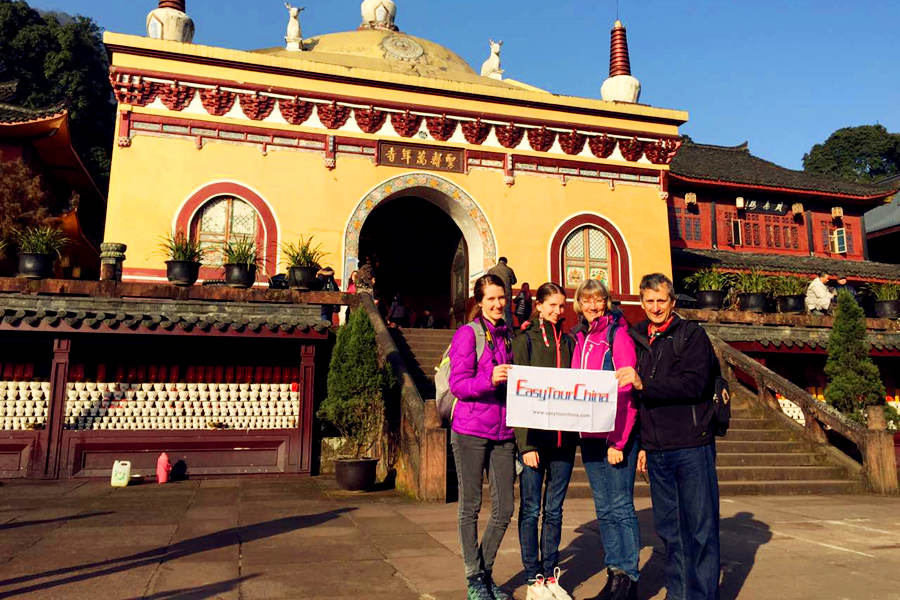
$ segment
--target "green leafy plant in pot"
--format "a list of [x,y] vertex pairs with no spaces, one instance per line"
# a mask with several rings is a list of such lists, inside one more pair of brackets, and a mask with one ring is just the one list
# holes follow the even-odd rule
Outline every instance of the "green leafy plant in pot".
[[730,282],[729,275],[721,271],[715,267],[702,269],[685,278],[684,283],[697,291],[697,306],[701,309],[720,309],[725,296],[725,290],[728,286]]
[[775,299],[778,312],[785,313],[801,313],[805,311],[805,293],[808,286],[808,281],[800,277],[792,275],[783,275],[781,276],[772,276],[769,281],[770,285],[770,290]]
[[737,294],[739,309],[743,311],[758,312],[766,312],[766,305],[767,293],[770,288],[770,277],[764,274],[758,269],[754,268],[747,272],[736,273],[732,275],[732,283],[734,292]]
[[328,253],[321,250],[321,243],[313,247],[313,236],[305,238],[301,235],[297,243],[287,243],[282,245],[282,249],[288,268],[288,281],[291,289],[308,290],[313,286],[317,271],[321,268],[320,262]]
[[223,266],[225,274],[225,281],[228,286],[238,288],[249,288],[255,283],[259,262],[259,257],[254,241],[248,238],[227,243],[224,248],[225,262]]
[[195,283],[199,275],[199,270],[205,251],[198,240],[192,239],[183,232],[166,235],[160,244],[160,248],[168,258],[166,262],[168,280],[176,286],[188,287]]
[[384,419],[385,407],[384,396],[394,384],[394,378],[387,366],[379,363],[374,329],[366,312],[360,310],[352,312],[346,324],[339,329],[332,354],[327,381],[327,394],[317,413],[319,417],[333,424],[344,439],[352,455],[347,458],[340,458],[335,461],[335,471],[338,484],[345,489],[358,490],[371,489],[375,480],[375,470],[378,460],[367,456],[379,439]]
[[874,283],[866,285],[866,290],[874,299],[874,313],[875,317],[880,318],[895,319],[900,317],[900,284],[896,283]]
[[19,276],[31,279],[42,279],[52,276],[54,261],[61,257],[61,252],[70,239],[58,228],[48,225],[34,225],[14,232],[14,239],[19,249]]

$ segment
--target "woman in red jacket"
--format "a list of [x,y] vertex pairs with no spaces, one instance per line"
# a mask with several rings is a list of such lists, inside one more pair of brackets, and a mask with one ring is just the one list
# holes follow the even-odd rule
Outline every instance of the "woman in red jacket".
[[[608,433],[581,433],[582,460],[590,483],[604,549],[608,577],[606,586],[593,600],[629,600],[636,599],[640,543],[638,522],[633,500],[635,473],[639,445],[633,433],[637,412],[630,384],[618,387],[618,402],[614,430]],[[611,309],[610,293],[602,282],[588,279],[581,283],[575,294],[574,309],[585,318],[581,328],[574,331],[576,345],[573,353],[572,368],[606,370],[611,371],[636,364],[636,352],[634,343],[628,332],[628,324],[620,311]]]

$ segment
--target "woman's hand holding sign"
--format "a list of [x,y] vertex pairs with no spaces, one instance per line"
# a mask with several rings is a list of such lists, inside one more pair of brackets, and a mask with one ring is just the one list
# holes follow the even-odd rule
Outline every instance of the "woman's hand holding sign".
[[622,387],[631,384],[635,390],[642,390],[643,386],[642,381],[636,370],[632,367],[624,367],[616,370],[615,375],[618,381],[619,386]]
[[494,366],[492,374],[492,384],[495,386],[507,382],[508,378],[508,374],[510,366],[508,363],[503,365],[498,365]]

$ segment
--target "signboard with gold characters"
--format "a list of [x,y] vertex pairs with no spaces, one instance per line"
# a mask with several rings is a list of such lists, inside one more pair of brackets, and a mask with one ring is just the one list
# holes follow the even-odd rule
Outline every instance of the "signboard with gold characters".
[[378,148],[378,163],[382,165],[417,168],[418,169],[443,171],[447,172],[466,173],[465,151],[461,149],[450,149],[438,147],[379,141]]

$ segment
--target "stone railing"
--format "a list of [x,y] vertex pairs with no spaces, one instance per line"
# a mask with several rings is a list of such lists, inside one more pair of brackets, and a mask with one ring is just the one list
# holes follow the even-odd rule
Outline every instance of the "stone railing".
[[[678,315],[687,320],[709,323],[776,326],[786,326],[820,328],[832,329],[834,317],[829,315],[796,314],[786,313],[761,313],[746,311],[699,309],[688,309],[678,308]],[[875,318],[865,318],[867,331],[900,332],[900,321],[896,320]]]
[[[814,443],[827,445],[830,449],[829,430],[847,440],[858,448],[862,463],[861,469],[869,490],[883,494],[893,494],[898,492],[897,466],[892,434],[887,432],[882,407],[873,406],[868,408],[869,424],[867,428],[851,420],[830,406],[817,400],[801,388],[715,337],[710,336],[725,377],[732,385],[747,384],[755,392],[759,406],[774,412],[784,423]],[[783,413],[779,398],[784,398],[799,407],[804,417],[803,425]],[[845,463],[849,465],[847,456],[841,453]],[[833,450],[832,454],[837,455],[838,450]]]
[[[359,304],[366,312],[375,330],[379,354],[382,360],[390,366],[400,385],[399,402],[399,423],[391,423],[391,433],[385,441],[392,468],[396,469],[396,482],[397,488],[420,500],[433,501],[444,501],[446,496],[447,432],[442,426],[434,400],[424,401],[383,319],[377,309],[371,295],[363,293],[359,295]],[[393,407],[388,406],[389,414]]]

